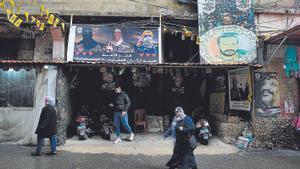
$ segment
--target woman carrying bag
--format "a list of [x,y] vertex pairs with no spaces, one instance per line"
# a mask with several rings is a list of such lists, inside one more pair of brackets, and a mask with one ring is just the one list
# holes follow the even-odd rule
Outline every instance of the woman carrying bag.
[[185,115],[183,110],[182,107],[177,107],[175,110],[175,116],[172,123],[171,127],[168,129],[164,135],[164,138],[166,138],[170,135],[174,136],[173,137],[174,145],[173,154],[171,158],[166,165],[167,166],[171,169],[176,169],[174,168],[183,169],[197,169],[197,166],[193,152],[193,151],[197,146],[197,142],[195,139],[194,134],[195,126],[191,118]]

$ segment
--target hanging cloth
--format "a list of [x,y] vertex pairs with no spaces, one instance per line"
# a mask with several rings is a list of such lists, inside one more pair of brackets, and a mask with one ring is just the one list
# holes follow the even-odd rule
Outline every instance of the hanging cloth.
[[297,54],[297,50],[296,48],[292,46],[288,46],[286,50],[285,51],[284,61],[285,67],[285,72],[287,77],[289,77],[293,76],[298,73],[299,69],[299,66],[297,60],[298,55]]

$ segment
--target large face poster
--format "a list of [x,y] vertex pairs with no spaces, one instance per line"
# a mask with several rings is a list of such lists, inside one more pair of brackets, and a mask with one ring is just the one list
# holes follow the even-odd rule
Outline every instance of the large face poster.
[[279,86],[278,76],[277,73],[271,72],[255,72],[254,76],[255,92],[255,100],[256,114],[259,116],[277,116],[279,115],[281,111],[280,107]]
[[73,56],[74,61],[106,62],[127,63],[158,63],[159,57],[158,27],[146,28],[139,28],[132,25],[123,26],[97,25],[76,25],[75,40]]
[[250,111],[251,104],[252,100],[252,91],[251,80],[250,71],[247,67],[242,69],[230,70],[228,74],[229,74],[229,87],[230,109],[233,110],[239,110]]
[[234,64],[255,62],[257,57],[256,50],[256,40],[255,29],[254,14],[251,0],[199,0],[198,2],[200,46],[200,54],[201,58],[200,61],[206,64]]

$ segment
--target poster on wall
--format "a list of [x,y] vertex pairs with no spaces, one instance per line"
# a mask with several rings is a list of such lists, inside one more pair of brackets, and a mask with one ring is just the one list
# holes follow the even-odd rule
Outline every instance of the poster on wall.
[[281,111],[280,107],[279,86],[278,76],[277,73],[273,72],[255,72],[254,75],[255,92],[254,93],[255,97],[255,101],[256,115],[259,116],[277,116],[279,115]]
[[251,104],[252,100],[252,90],[251,81],[250,70],[247,68],[243,68],[241,69],[231,70],[228,72],[229,80],[229,91],[230,109],[233,110],[239,110],[250,111]]
[[131,25],[76,25],[74,45],[70,45],[69,50],[73,50],[72,55],[73,61],[96,62],[102,62],[125,63],[158,63],[159,59],[159,34],[158,27],[140,28],[139,26]]
[[212,114],[224,114],[225,102],[225,93],[223,92],[221,93],[212,93],[210,96],[210,101],[209,112]]
[[206,64],[230,64],[249,63],[256,62],[257,58],[256,49],[256,40],[254,16],[254,12],[251,0],[226,0],[226,4],[223,0],[198,0],[198,12],[200,43],[200,62]]

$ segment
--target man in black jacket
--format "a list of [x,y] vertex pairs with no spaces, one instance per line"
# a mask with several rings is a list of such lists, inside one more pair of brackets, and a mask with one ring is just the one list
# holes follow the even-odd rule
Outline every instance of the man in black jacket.
[[116,85],[115,90],[116,96],[114,104],[115,105],[111,104],[112,107],[113,105],[115,110],[114,117],[114,123],[116,128],[116,132],[117,138],[114,142],[114,144],[121,142],[120,133],[120,120],[126,129],[130,134],[129,140],[132,141],[134,136],[134,133],[133,133],[131,128],[128,123],[128,116],[127,112],[131,104],[130,100],[127,94],[123,91],[122,90],[120,85]]
[[40,116],[39,121],[35,134],[37,134],[37,147],[36,152],[32,153],[32,156],[40,156],[41,153],[42,145],[44,138],[48,138],[50,139],[51,147],[51,152],[47,153],[49,155],[55,155],[56,153],[56,146],[57,138],[56,140],[57,126],[57,117],[55,107],[54,109],[55,102],[54,98],[47,96],[45,98],[45,105],[42,109],[41,115]]

